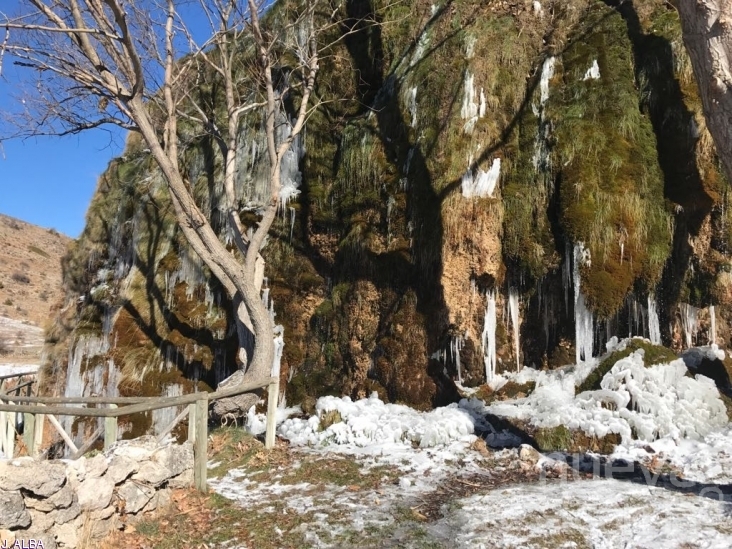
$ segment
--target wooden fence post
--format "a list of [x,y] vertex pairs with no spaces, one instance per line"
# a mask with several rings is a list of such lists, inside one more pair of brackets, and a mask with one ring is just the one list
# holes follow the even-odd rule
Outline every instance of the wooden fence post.
[[5,420],[6,424],[3,426],[5,431],[5,453],[6,457],[12,459],[14,456],[15,432],[15,420],[16,414],[10,412],[5,414]]
[[[117,417],[105,417],[104,420],[104,449],[105,451],[109,449],[109,447],[117,441],[117,436],[118,432],[117,425]],[[112,408],[117,408],[117,404],[110,404],[109,407]]]
[[5,455],[7,454],[6,449],[6,430],[5,426],[6,422],[5,417],[6,419],[6,412],[0,410],[0,451]]
[[192,403],[188,405],[189,414],[188,412],[188,439],[186,439],[195,445],[196,423],[196,403]]
[[33,436],[33,444],[32,444],[34,452],[33,457],[37,457],[40,452],[43,441],[43,437],[45,418],[45,414],[35,414],[35,422]]
[[24,413],[23,432],[23,439],[27,449],[28,455],[32,457],[36,456],[35,441],[35,414],[29,413]]
[[201,397],[195,402],[195,422],[196,426],[195,431],[194,460],[194,479],[196,488],[203,493],[207,492],[207,449],[208,427],[208,393],[201,393]]
[[274,449],[276,429],[276,414],[278,405],[279,383],[279,378],[277,377],[275,381],[268,385],[268,402],[266,422],[265,449]]

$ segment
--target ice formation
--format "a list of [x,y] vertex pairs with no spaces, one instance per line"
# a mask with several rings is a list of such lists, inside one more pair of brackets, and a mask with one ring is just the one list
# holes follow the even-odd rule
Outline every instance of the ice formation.
[[518,292],[515,287],[510,287],[508,293],[508,307],[509,315],[512,327],[514,350],[517,372],[521,370],[520,357],[520,329],[519,306],[519,297]]
[[407,95],[407,104],[411,119],[411,127],[416,129],[417,123],[417,105],[416,100],[417,92],[417,88],[416,86],[409,89]]
[[460,353],[462,349],[463,343],[463,338],[459,336],[451,338],[450,347],[450,351],[451,357],[455,364],[459,384],[462,384],[463,379],[462,378],[461,366]]
[[[377,394],[373,393],[368,399],[353,401],[348,397],[341,398],[329,396],[319,398],[316,407],[318,414],[307,419],[288,419],[283,422],[278,431],[281,436],[289,440],[293,444],[318,446],[330,444],[349,445],[360,447],[389,443],[413,443],[423,448],[432,447],[455,440],[463,440],[473,434],[475,425],[472,415],[454,404],[427,412],[420,412],[403,405],[385,403],[379,399]],[[338,411],[342,420],[325,428],[321,427],[319,416],[329,411]]]
[[551,56],[544,61],[542,68],[542,71],[540,79],[540,101],[542,106],[546,103],[549,98],[549,80],[553,77],[556,59],[555,57]]
[[487,293],[486,298],[487,303],[484,318],[484,326],[481,339],[486,373],[486,381],[489,382],[495,377],[496,371],[496,328],[497,324],[496,317],[496,298],[495,291],[492,290]]
[[681,321],[684,333],[686,345],[687,349],[692,347],[694,337],[695,337],[698,330],[698,315],[699,309],[686,303],[680,303],[679,308],[681,317]]
[[[461,188],[463,196],[467,198],[480,197],[492,197],[500,176],[501,162],[501,158],[494,158],[490,170],[484,171],[478,167],[474,174],[470,168],[462,175]],[[472,164],[472,157],[469,163]]]
[[[712,380],[702,376],[695,379],[687,376],[687,369],[684,359],[646,367],[643,358],[645,352],[641,349],[618,361],[602,379],[599,390],[589,391],[575,395],[575,388],[599,363],[594,360],[585,364],[589,367],[545,372],[522,370],[522,377],[532,376],[536,384],[535,390],[527,398],[492,404],[485,411],[504,417],[511,417],[530,422],[539,427],[555,427],[562,424],[571,429],[580,429],[589,435],[601,437],[609,433],[621,434],[624,443],[630,442],[634,437],[645,442],[665,437],[677,440],[682,437],[698,439],[727,424],[726,409]],[[609,350],[624,347],[610,345]]]
[[484,117],[486,110],[486,101],[483,88],[478,95],[474,84],[474,76],[470,71],[466,71],[465,75],[463,99],[461,109],[461,115],[462,119],[466,120],[464,127],[464,133],[471,134],[479,118]]
[[587,70],[583,78],[583,81],[590,80],[590,79],[595,80],[600,78],[600,71],[599,66],[597,60],[593,60],[591,67]]
[[585,298],[581,290],[581,281],[580,266],[590,263],[590,255],[589,250],[585,249],[583,242],[579,242],[574,245],[573,258],[574,313],[575,319],[575,334],[576,362],[579,363],[583,360],[588,360],[592,357],[594,341],[594,324],[593,313],[587,308]]
[[648,294],[648,316],[649,338],[651,342],[656,345],[660,345],[661,341],[660,326],[655,297],[653,294]]
[[709,309],[710,323],[709,344],[711,345],[716,343],[716,321],[715,306],[710,304]]
[[539,171],[543,170],[546,171],[550,167],[549,158],[550,160],[548,139],[551,128],[550,124],[545,120],[544,113],[544,107],[549,97],[549,81],[553,75],[555,62],[555,57],[548,57],[543,63],[540,81],[540,103],[539,107],[531,105],[535,115],[539,117],[539,125],[537,131],[534,154],[532,159],[535,170]]

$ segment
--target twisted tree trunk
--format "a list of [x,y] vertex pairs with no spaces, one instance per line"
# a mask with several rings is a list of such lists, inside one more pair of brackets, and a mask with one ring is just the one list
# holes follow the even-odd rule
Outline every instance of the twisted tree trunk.
[[708,127],[713,138],[728,181],[732,182],[732,0],[678,0],[676,4],[680,15],[684,42],[689,54],[702,99],[704,113]]

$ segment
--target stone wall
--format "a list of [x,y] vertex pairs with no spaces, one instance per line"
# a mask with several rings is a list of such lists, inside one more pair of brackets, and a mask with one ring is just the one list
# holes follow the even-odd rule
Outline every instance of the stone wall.
[[102,537],[114,529],[120,529],[145,514],[169,503],[171,489],[187,487],[193,484],[193,448],[191,443],[158,445],[154,437],[149,436],[129,441],[120,441],[103,454],[72,460],[39,461],[31,458],[0,460],[0,546],[12,546],[16,540],[30,546],[49,548],[61,547],[75,548]]

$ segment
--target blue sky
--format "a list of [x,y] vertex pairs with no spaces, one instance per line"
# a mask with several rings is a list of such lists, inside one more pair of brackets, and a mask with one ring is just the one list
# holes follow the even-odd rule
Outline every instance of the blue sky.
[[[62,138],[47,137],[3,142],[0,158],[0,212],[44,227],[53,228],[72,237],[77,237],[83,229],[86,210],[96,186],[97,178],[105,169],[109,160],[120,153],[125,139],[118,130],[116,141],[110,141],[110,133],[100,130]],[[0,110],[5,102],[0,98]]]
[[[84,227],[86,210],[96,187],[97,180],[110,160],[122,152],[126,132],[110,125],[106,130],[90,130],[74,136],[59,137],[41,137],[32,139],[4,141],[0,150],[0,212],[44,227],[53,228],[72,237],[78,237]],[[20,70],[6,62],[0,80],[0,111],[8,112],[15,101],[12,96],[17,89]],[[190,21],[194,22],[192,31],[199,40],[209,29],[201,16],[182,1],[180,7]],[[12,13],[18,10],[18,0],[0,0],[0,12]]]
[[[48,228],[53,228],[72,237],[78,237],[84,227],[86,210],[96,187],[97,179],[112,158],[120,154],[124,145],[125,131],[111,126],[108,131],[94,130],[63,138],[53,137],[41,137],[23,140],[3,141],[0,147],[0,212]],[[8,112],[16,109],[12,107],[16,100],[13,96],[18,87],[19,69],[6,62],[0,82],[0,111]],[[17,4],[14,0],[0,0],[0,11],[14,11]]]

